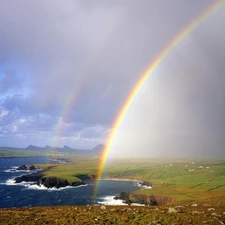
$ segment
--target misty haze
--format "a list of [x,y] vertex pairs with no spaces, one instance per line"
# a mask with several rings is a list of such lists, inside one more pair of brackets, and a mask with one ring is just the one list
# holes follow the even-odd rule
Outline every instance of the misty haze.
[[186,0],[58,0],[19,1],[0,0],[0,212],[1,224],[47,224],[146,224],[150,225],[189,224],[225,224],[225,148],[225,62],[225,0],[190,1]]

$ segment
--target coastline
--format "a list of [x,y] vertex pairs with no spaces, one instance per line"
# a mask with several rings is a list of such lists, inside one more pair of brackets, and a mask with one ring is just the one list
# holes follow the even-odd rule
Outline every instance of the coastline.
[[43,157],[47,157],[49,156],[38,155],[40,156],[36,155],[34,156],[30,155],[32,156],[1,156],[0,159],[7,159],[20,158],[34,158]]
[[118,181],[116,180],[121,181],[128,181],[141,182],[141,180],[132,179],[128,178],[115,178],[105,177],[107,178],[95,179],[98,180],[111,180]]

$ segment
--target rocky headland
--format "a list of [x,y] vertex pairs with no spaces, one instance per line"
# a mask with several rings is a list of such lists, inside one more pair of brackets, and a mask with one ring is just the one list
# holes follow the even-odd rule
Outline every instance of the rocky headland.
[[115,196],[114,199],[118,200],[118,199],[123,201],[123,203],[130,205],[135,204],[139,204],[147,206],[158,206],[165,205],[165,204],[173,202],[174,199],[172,197],[165,195],[152,195],[142,194],[133,192],[120,192],[122,193],[118,196]]
[[[132,192],[121,192],[120,195],[114,197],[115,200],[122,200],[123,202],[124,203],[130,205],[135,204],[139,204],[147,206],[158,206],[173,202],[174,199],[166,195],[151,195],[138,193]],[[140,181],[136,184],[140,187],[146,188],[150,188],[153,186],[147,181]]]
[[[76,181],[70,181],[70,180],[59,177],[53,176],[46,176],[45,172],[49,169],[45,169],[45,170],[36,172],[31,174],[23,175],[14,179],[15,183],[28,182],[32,182],[32,185],[44,186],[47,188],[57,188],[57,189],[68,186],[74,186],[85,185],[84,180],[87,180],[94,179],[94,176],[90,176],[85,174],[80,174],[76,176]],[[22,170],[36,170],[41,168],[31,165],[23,165],[19,167],[21,171]]]

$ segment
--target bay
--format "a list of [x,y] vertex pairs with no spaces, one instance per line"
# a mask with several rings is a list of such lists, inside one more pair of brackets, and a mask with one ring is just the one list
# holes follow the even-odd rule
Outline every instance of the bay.
[[94,181],[85,181],[86,185],[81,186],[77,187],[68,187],[60,189],[49,189],[32,185],[25,183],[19,184],[15,184],[12,182],[13,178],[29,173],[25,171],[16,172],[11,170],[23,164],[37,164],[48,163],[48,157],[31,157],[29,158],[0,158],[0,208],[24,207],[37,206],[45,206],[68,205],[86,205],[94,203],[95,204],[123,205],[122,201],[113,199],[114,196],[119,195],[123,191],[128,192],[140,189],[135,181],[111,180],[100,180],[99,185],[98,192],[96,197],[93,202],[93,197]]

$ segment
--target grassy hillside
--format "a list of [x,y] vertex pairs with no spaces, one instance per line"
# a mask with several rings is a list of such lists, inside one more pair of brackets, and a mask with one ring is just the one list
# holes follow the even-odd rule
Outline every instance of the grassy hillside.
[[181,202],[184,201],[196,201],[213,202],[218,205],[221,204],[225,205],[225,161],[187,161],[183,160],[165,161],[141,160],[143,161],[131,160],[126,162],[122,161],[116,161],[107,166],[105,174],[110,177],[130,178],[137,179],[143,179],[148,181],[153,184],[153,188],[151,189],[136,191],[139,193],[147,194],[168,195],[172,197],[177,201]]
[[[152,184],[153,188],[136,191],[132,194],[134,198],[138,196],[156,196],[160,199],[161,196],[168,196],[174,200],[163,205],[154,207],[150,206],[143,207],[131,206],[109,206],[105,207],[97,206],[79,206],[38,207],[15,209],[0,209],[0,224],[26,224],[27,220],[31,224],[114,224],[146,224],[152,225],[161,224],[166,225],[177,224],[214,224],[225,224],[225,160],[217,161],[161,160],[140,159],[136,160],[132,159],[115,159],[108,162],[105,167],[104,178],[139,179],[148,181]],[[96,175],[98,163],[98,159],[72,159],[71,163],[52,165],[47,164],[41,166],[46,169],[45,176],[55,176],[69,180],[74,179],[76,180],[81,174]]]
[[[139,160],[130,159],[122,160],[114,159],[107,163],[104,171],[103,178],[135,179],[148,181],[153,185],[153,189],[148,189],[136,191],[138,193],[149,195],[168,195],[173,198],[176,202],[191,201],[212,202],[216,205],[225,205],[225,161],[195,161],[179,160],[170,161],[138,159]],[[90,159],[84,158],[82,159],[74,159],[71,163],[65,164],[53,165],[45,173],[46,176],[53,176],[60,177],[64,179],[73,180],[81,174],[86,174],[92,176],[97,174],[98,159]]]

